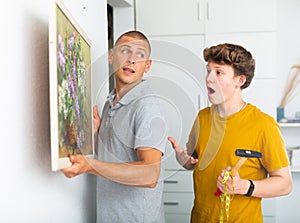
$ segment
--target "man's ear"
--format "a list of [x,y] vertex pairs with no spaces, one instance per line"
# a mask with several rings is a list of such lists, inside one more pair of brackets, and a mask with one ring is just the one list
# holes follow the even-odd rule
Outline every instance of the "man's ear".
[[145,73],[147,73],[150,69],[151,68],[152,60],[150,59],[148,59],[146,63],[145,69]]
[[245,84],[246,80],[246,76],[244,75],[239,75],[239,80],[238,78],[239,86],[240,87],[241,87]]
[[109,64],[112,64],[113,62],[113,50],[111,49],[109,53]]

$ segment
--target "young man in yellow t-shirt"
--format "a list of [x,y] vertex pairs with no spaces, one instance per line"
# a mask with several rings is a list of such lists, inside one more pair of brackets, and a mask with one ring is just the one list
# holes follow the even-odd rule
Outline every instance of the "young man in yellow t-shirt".
[[[242,90],[249,86],[254,76],[255,62],[250,52],[238,45],[230,44],[222,44],[204,49],[204,58],[207,63],[206,85],[209,99],[212,106],[205,108],[199,112],[191,131],[187,145],[187,150],[182,149],[173,137],[168,138],[175,150],[177,161],[187,169],[194,169],[194,192],[195,196],[191,219],[191,223],[228,222],[253,222],[258,223],[263,221],[261,205],[261,199],[290,194],[292,187],[292,181],[289,164],[283,139],[278,125],[274,119],[251,104],[245,102],[242,97]],[[222,182],[226,172],[230,174],[230,169],[236,164],[239,158],[235,154],[235,149],[253,150],[261,153],[263,158],[248,158],[235,175]],[[224,194],[220,197],[213,195],[217,188]]]

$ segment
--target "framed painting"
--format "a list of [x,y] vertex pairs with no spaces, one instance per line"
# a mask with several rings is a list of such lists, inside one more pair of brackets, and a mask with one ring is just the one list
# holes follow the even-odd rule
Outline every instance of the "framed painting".
[[93,120],[92,110],[91,67],[91,42],[64,5],[58,0],[53,0],[49,20],[49,66],[50,112],[51,140],[51,167],[54,172],[71,165],[68,156],[71,154],[82,154],[89,157],[94,157]]

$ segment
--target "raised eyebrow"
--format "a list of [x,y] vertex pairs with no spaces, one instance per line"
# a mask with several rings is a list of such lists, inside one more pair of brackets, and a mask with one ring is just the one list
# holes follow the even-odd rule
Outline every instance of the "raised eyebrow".
[[131,48],[131,46],[129,45],[119,45],[121,46],[116,46],[122,49],[123,48]]
[[[128,48],[134,48],[133,46],[127,44],[122,44],[122,45],[120,45],[119,47],[128,47]],[[144,47],[138,47],[137,49],[141,50],[146,51],[146,49]],[[118,47],[118,46],[117,46]]]
[[[121,45],[120,48],[120,49],[127,48],[131,49],[134,47],[130,45],[124,44],[125,45]],[[147,54],[147,50],[146,49],[142,47],[138,47],[137,49],[144,52],[146,54]]]
[[147,52],[145,48],[138,48],[138,50],[143,51],[146,55]]

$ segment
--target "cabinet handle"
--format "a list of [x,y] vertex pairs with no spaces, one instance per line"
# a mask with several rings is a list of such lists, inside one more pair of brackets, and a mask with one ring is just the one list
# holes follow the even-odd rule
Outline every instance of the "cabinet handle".
[[210,20],[210,14],[209,7],[209,3],[207,2],[206,6],[207,16],[207,20]]
[[197,1],[197,20],[200,21],[204,19],[204,8],[205,6],[203,2]]
[[164,180],[164,183],[175,184],[179,183],[178,182],[178,180]]
[[200,20],[200,4],[201,3],[197,2],[197,18],[199,22]]
[[164,202],[164,205],[174,206],[178,206],[179,204],[179,202]]

